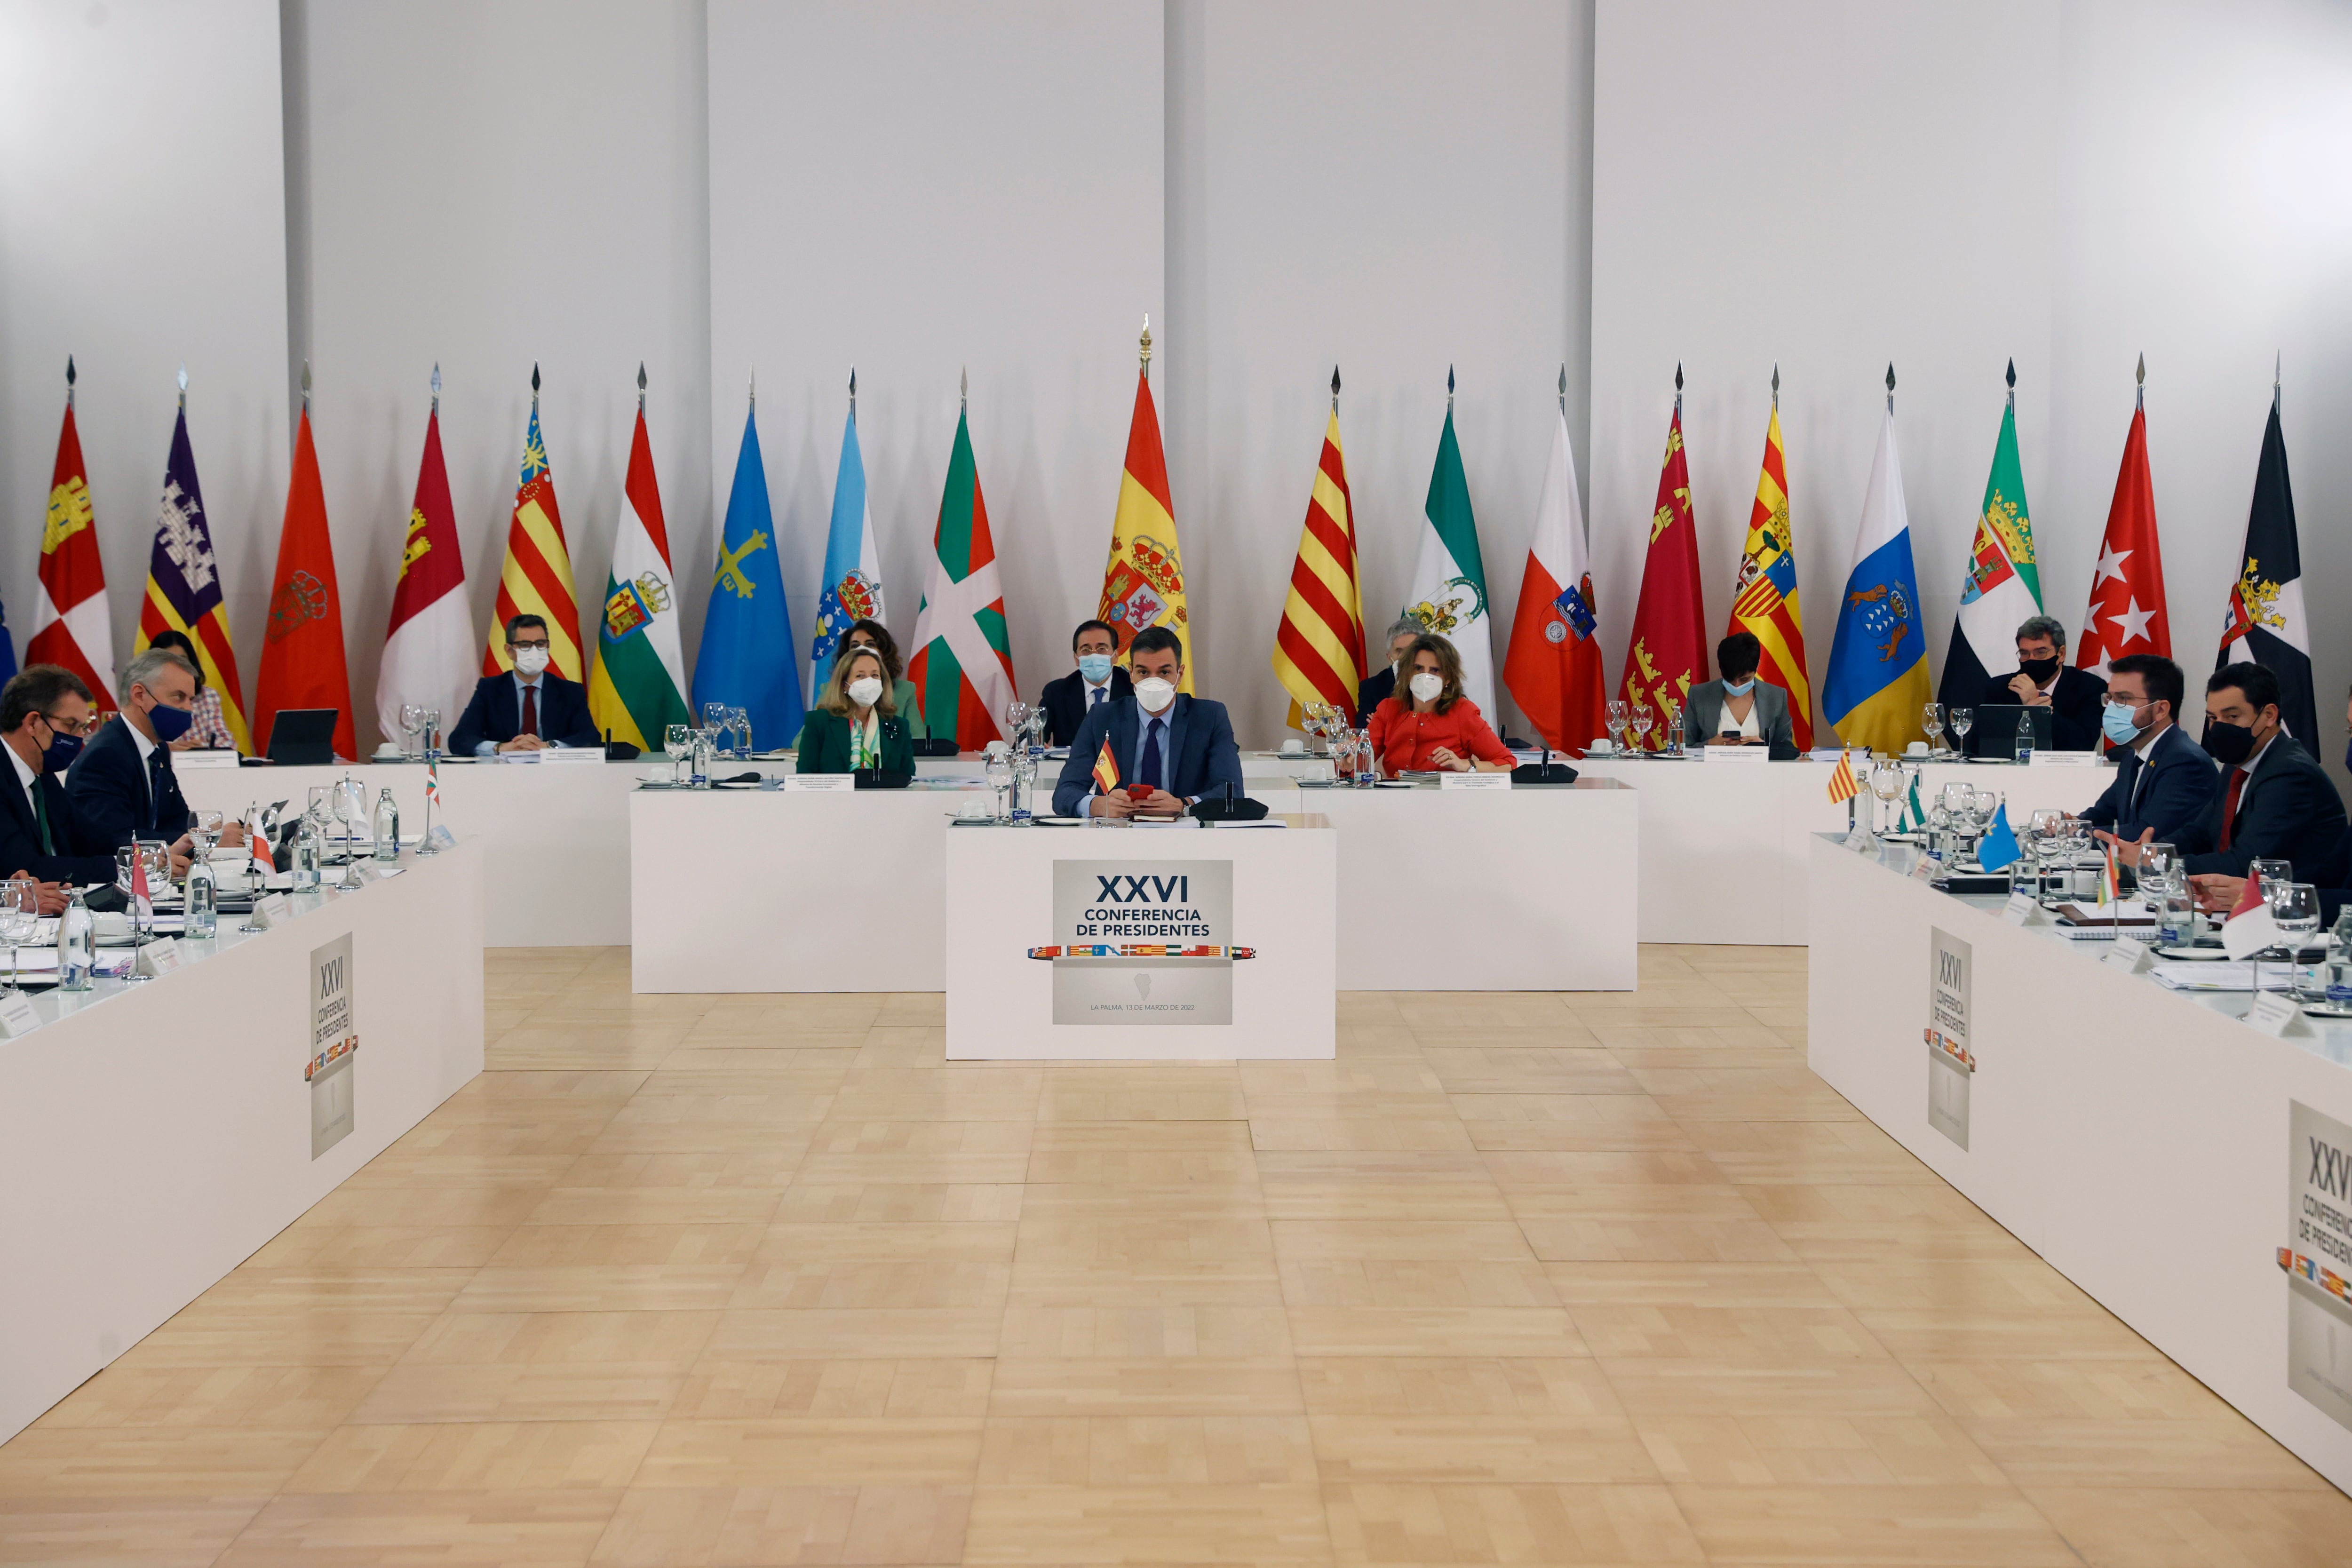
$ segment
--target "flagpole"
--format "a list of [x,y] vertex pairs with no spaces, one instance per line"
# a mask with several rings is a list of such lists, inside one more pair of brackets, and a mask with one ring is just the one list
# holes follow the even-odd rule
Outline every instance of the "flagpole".
[[646,410],[647,380],[645,365],[641,360],[636,380],[638,391],[638,412],[642,417]]
[[303,363],[301,381],[301,412],[307,417],[310,412],[312,381],[310,363],[306,358]]
[[437,417],[438,405],[442,384],[441,369],[436,361],[431,376],[431,413]]
[[848,416],[853,426],[856,421],[856,373],[854,364],[849,374],[848,389]]
[[1141,335],[1139,343],[1140,362],[1140,373],[1147,381],[1151,353],[1152,341],[1150,332],[1149,312],[1144,312]]
[[77,372],[73,356],[69,353],[66,375],[68,386],[68,407],[69,411],[75,406],[75,384],[77,378]]
[[184,363],[179,368],[177,375],[178,395],[178,411],[184,416],[188,377]]
[[2015,396],[2016,374],[2013,357],[2008,363],[2005,378],[2007,385],[2007,407],[2013,412]]
[[1771,394],[1771,410],[1777,415],[1779,392],[1780,380],[1779,369],[1776,361],[1773,370],[1770,383]]
[[1336,416],[1339,399],[1341,388],[1341,381],[1339,368],[1335,364],[1330,384],[1331,406],[1332,415]]
[[2136,411],[2144,411],[2144,399],[2146,367],[2144,352],[2139,355],[2136,372]]
[[1886,411],[1890,418],[1894,411],[1894,397],[1896,382],[1895,371],[1891,362],[1889,362],[1885,376],[1886,398]]

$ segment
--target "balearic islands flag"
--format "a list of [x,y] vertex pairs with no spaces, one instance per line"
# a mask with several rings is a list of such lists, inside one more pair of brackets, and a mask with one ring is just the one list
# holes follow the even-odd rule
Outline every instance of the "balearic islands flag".
[[1842,596],[1823,693],[1823,717],[1849,745],[1898,752],[1916,739],[1924,739],[1923,717],[1929,689],[1916,574],[1893,419],[1893,370],[1889,366],[1887,406],[1867,487],[1851,568]]
[[1114,521],[1113,535],[1097,615],[1112,626],[1123,659],[1135,636],[1150,626],[1169,626],[1185,645],[1180,691],[1192,692],[1194,666],[1180,552],[1163,450],[1148,375],[1150,340],[1147,321],[1141,345],[1143,357]]
[[1507,655],[1503,679],[1548,747],[1579,755],[1603,728],[1605,681],[1597,629],[1597,608],[1589,567],[1585,526],[1569,437],[1564,404],[1556,426]]
[[2270,668],[2279,679],[2281,718],[2290,733],[2315,754],[2318,742],[2307,623],[2301,587],[2299,542],[2282,426],[2278,389],[2274,386],[2273,403],[2266,423],[2238,580],[2231,590],[2220,653],[2220,663],[2252,661]]
[[1788,691],[1794,743],[1801,752],[1812,747],[1811,696],[1804,647],[1781,433],[1778,419],[1776,366],[1773,402],[1757,492],[1738,573],[1729,630],[1757,636],[1762,650],[1758,677]]
[[2147,451],[2144,410],[2137,405],[2129,428],[2076,654],[2077,666],[2105,679],[2111,659],[2129,654],[2171,655],[2168,614]]
[[184,632],[196,647],[205,683],[219,694],[225,720],[239,752],[250,754],[252,747],[241,685],[231,646],[229,628],[187,428],[184,384],[169,456],[134,653],[145,650],[156,635],[173,628]]
[[69,359],[68,401],[58,443],[43,535],[33,636],[26,650],[26,662],[53,664],[75,672],[90,690],[93,706],[102,711],[115,708],[115,676],[110,613],[85,466],[78,438],[72,389],[75,373]]
[[1994,674],[2016,669],[2015,632],[2025,620],[2042,612],[2037,562],[2019,456],[2014,407],[2014,363],[2008,370],[2010,391],[1966,571],[1959,605],[1937,700],[1953,706],[1975,706],[1984,695]]
[[1702,630],[1705,619],[1688,475],[1681,422],[1681,371],[1678,365],[1676,395],[1649,533],[1649,541],[1622,686],[1624,699],[1635,709],[1646,708],[1654,717],[1652,749],[1663,749],[1670,740],[1670,721],[1679,723],[1692,686],[1706,678],[1708,657]]
[[688,722],[677,598],[649,440],[644,405],[644,370],[640,367],[640,396],[599,633],[598,661],[589,681],[588,699],[593,723],[610,739],[626,742],[643,751],[660,751],[668,724]]
[[257,686],[255,750],[266,753],[277,712],[286,709],[335,708],[334,755],[358,758],[332,546],[313,439],[306,393],[298,431],[269,612]]
[[512,668],[506,648],[506,625],[517,614],[534,613],[546,619],[551,644],[551,666],[562,678],[577,682],[584,679],[573,576],[540,420],[540,373],[533,365],[531,406],[493,622],[488,635],[482,668],[485,677]]
[[1301,726],[1303,704],[1326,703],[1355,715],[1359,687],[1366,673],[1353,515],[1337,416],[1339,378],[1335,366],[1331,408],[1272,657],[1274,672],[1291,699],[1287,723],[1294,729]]
[[967,415],[961,412],[936,530],[934,550],[914,633],[915,648],[906,672],[920,697],[927,734],[935,740],[952,737],[962,750],[977,750],[1003,736],[1004,714],[1015,695],[1000,576],[969,434]]
[[[887,613],[878,552],[874,534],[856,418],[856,373],[850,376],[850,403],[840,454],[812,648],[811,689],[821,692],[830,675],[837,648],[851,626],[863,618],[883,623]],[[919,715],[901,715],[913,726]]]
[[793,743],[805,721],[798,662],[782,579],[769,495],[756,426],[756,403],[748,407],[693,679],[693,700],[697,710],[712,701],[744,708],[753,727],[755,742],[773,748]]
[[456,724],[474,685],[472,628],[462,556],[439,435],[437,415],[439,370],[434,371],[434,393],[379,671],[376,702],[380,733],[386,740],[402,734],[401,708],[411,705],[439,711],[445,727]]
[[1404,614],[1453,643],[1461,659],[1464,692],[1500,734],[1502,726],[1496,702],[1486,581],[1453,417],[1454,375],[1449,368],[1446,415],[1424,508],[1425,528]]

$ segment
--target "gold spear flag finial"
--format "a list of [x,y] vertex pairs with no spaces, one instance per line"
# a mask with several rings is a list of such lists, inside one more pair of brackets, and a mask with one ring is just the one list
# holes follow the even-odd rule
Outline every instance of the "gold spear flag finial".
[[1141,365],[1147,374],[1151,356],[1152,341],[1150,326],[1149,312],[1143,315],[1143,323],[1139,344]]

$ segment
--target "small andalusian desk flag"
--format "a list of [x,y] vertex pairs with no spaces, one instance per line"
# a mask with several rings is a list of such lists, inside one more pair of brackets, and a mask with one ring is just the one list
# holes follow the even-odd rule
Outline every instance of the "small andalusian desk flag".
[[69,357],[67,372],[68,394],[44,526],[33,636],[26,649],[26,663],[58,665],[78,675],[89,689],[92,705],[101,711],[114,709],[115,671],[110,608],[74,409],[75,366]]
[[1923,712],[1930,690],[1916,574],[1893,418],[1894,372],[1890,363],[1886,376],[1887,405],[1865,494],[1852,563],[1841,601],[1823,691],[1822,715],[1848,745],[1900,752],[1915,739],[1924,739]]
[[589,682],[588,700],[593,722],[601,732],[646,751],[659,751],[669,724],[688,722],[678,603],[648,435],[645,406],[646,374],[641,363],[638,379],[639,402],[599,632],[598,659]]
[[1331,384],[1331,408],[1272,657],[1274,671],[1290,699],[1288,727],[1300,728],[1303,704],[1326,702],[1353,716],[1360,683],[1368,672],[1360,609],[1355,523],[1337,416],[1340,376],[1335,365]]
[[[821,692],[830,675],[837,649],[851,626],[863,618],[883,623],[887,614],[878,550],[875,539],[856,422],[856,376],[854,367],[849,377],[849,405],[840,453],[813,640],[810,689]],[[912,727],[919,724],[919,714],[900,715]],[[920,737],[923,730],[915,726],[909,733]]]
[[919,695],[927,733],[934,740],[953,737],[961,750],[977,750],[1003,735],[1004,716],[1015,691],[1000,575],[968,428],[968,409],[960,413],[907,675]]
[[1194,665],[1179,545],[1164,454],[1148,376],[1151,342],[1147,315],[1140,341],[1141,365],[1114,522],[1113,535],[1097,615],[1112,626],[1123,660],[1135,635],[1150,626],[1165,626],[1174,631],[1185,646],[1179,690],[1192,692]]
[[1994,674],[2016,669],[2015,632],[2025,620],[2042,612],[2038,569],[2019,455],[2014,408],[2015,369],[2012,361],[2007,372],[2009,393],[1963,584],[1959,605],[1937,700],[1949,706],[1973,706],[1982,700]]
[[573,577],[540,419],[540,371],[534,363],[530,410],[493,623],[488,634],[481,674],[489,677],[512,668],[506,648],[506,624],[518,614],[539,614],[548,624],[551,666],[562,678],[577,682],[584,679]]
[[276,715],[282,710],[331,708],[337,710],[332,743],[336,757],[359,757],[331,540],[310,417],[309,366],[305,364],[303,398],[256,694],[254,749],[266,754]]
[[727,508],[693,680],[692,698],[696,710],[711,701],[744,708],[752,723],[756,744],[780,747],[795,742],[805,718],[795,645],[779,566],[770,500],[757,431],[755,397],[750,404]]
[[385,739],[403,733],[401,709],[410,705],[440,712],[445,728],[455,725],[475,685],[473,626],[466,587],[466,574],[438,428],[439,368],[436,363],[432,378],[433,396],[379,670],[376,704],[380,732]]
[[2264,431],[2239,574],[2230,592],[2220,662],[2256,662],[2272,670],[2279,681],[2279,715],[2288,732],[2316,754],[2318,743],[2308,628],[2301,586],[2299,540],[2281,422],[2279,389],[2274,382],[2273,400]]
[[1488,596],[1475,524],[1454,424],[1454,374],[1449,366],[1445,418],[1424,508],[1425,527],[1404,615],[1453,643],[1461,659],[1464,692],[1499,731],[1501,720],[1496,704]]
[[1778,418],[1778,366],[1772,377],[1773,399],[1759,482],[1739,567],[1730,625],[1731,633],[1746,632],[1758,637],[1762,654],[1756,676],[1788,691],[1794,745],[1802,752],[1812,747],[1812,701],[1804,646],[1782,436]]
[[1705,679],[1709,665],[1689,479],[1681,423],[1682,368],[1677,364],[1675,398],[1649,532],[1649,540],[1622,685],[1623,697],[1634,709],[1648,709],[1656,723],[1650,749],[1663,749],[1670,742],[1669,709],[1678,723],[1692,685]]
[[[2168,619],[2147,449],[2144,410],[2136,400],[2074,662],[2104,679],[2113,658],[2134,653],[2171,657]],[[2144,384],[2144,358],[2137,373]]]
[[185,633],[196,648],[205,683],[219,694],[225,720],[239,752],[250,753],[252,747],[241,685],[231,646],[228,621],[188,433],[185,413],[186,374],[180,371],[180,396],[134,652],[143,652],[160,632],[177,629]]

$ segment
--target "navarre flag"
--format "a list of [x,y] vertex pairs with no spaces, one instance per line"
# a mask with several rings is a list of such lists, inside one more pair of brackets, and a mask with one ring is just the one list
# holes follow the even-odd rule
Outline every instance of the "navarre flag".
[[2105,679],[2111,659],[2131,654],[2172,655],[2143,411],[2136,408],[2129,428],[2076,654],[2076,665]]
[[[879,554],[875,539],[856,416],[855,399],[856,375],[852,372],[850,405],[840,453],[812,647],[811,690],[821,691],[829,678],[836,652],[849,627],[862,618],[884,623],[887,612]],[[903,715],[911,724],[918,716]]]
[[2025,620],[2042,612],[2037,562],[2019,455],[2014,407],[2014,363],[2008,372],[2011,388],[1964,577],[1960,601],[1937,700],[1950,706],[1974,706],[1983,698],[1993,674],[2016,669],[2015,632]]
[[1273,669],[1291,700],[1287,721],[1293,729],[1302,726],[1302,705],[1324,702],[1353,715],[1366,667],[1354,518],[1337,415],[1339,376],[1334,369],[1332,404],[1272,656]]
[[225,721],[240,752],[253,751],[220,583],[189,437],[184,399],[176,417],[134,652],[144,651],[157,634],[174,629],[185,632],[196,648],[205,683],[219,694]]
[[765,736],[771,748],[795,742],[805,716],[795,644],[782,581],[769,494],[752,405],[748,408],[693,678],[692,699],[696,710],[713,701],[745,709],[756,737]]
[[1925,736],[1922,716],[1929,693],[1926,647],[1893,416],[1890,367],[1889,399],[1865,494],[1851,569],[1842,595],[1823,694],[1822,715],[1847,744],[1893,752]]
[[1564,411],[1558,416],[1503,671],[1509,691],[1549,748],[1578,755],[1604,729],[1605,679],[1597,631],[1597,604],[1590,571],[1585,525]]
[[1108,794],[1118,787],[1120,776],[1110,740],[1106,737],[1094,765],[1092,776],[1100,793]]
[[401,709],[408,705],[439,711],[445,726],[453,725],[469,700],[474,682],[472,628],[462,554],[438,428],[436,389],[427,424],[411,511],[406,525],[386,638],[379,668],[376,703],[380,734],[386,739],[402,733]]
[[668,724],[688,722],[678,602],[641,392],[598,637],[598,660],[589,681],[588,699],[593,723],[604,734],[646,751],[660,751]]
[[1670,721],[1678,723],[1692,685],[1706,679],[1709,665],[1703,630],[1705,622],[1695,527],[1682,426],[1679,384],[1649,531],[1649,541],[1622,686],[1624,699],[1634,708],[1647,708],[1654,717],[1658,749],[1672,740]]
[[1754,504],[1737,578],[1729,631],[1755,635],[1762,647],[1758,677],[1788,691],[1794,744],[1802,752],[1812,747],[1811,695],[1804,647],[1781,430],[1778,419],[1776,389]]
[[1148,377],[1149,334],[1146,331],[1144,368],[1140,371],[1110,545],[1097,616],[1111,626],[1123,660],[1135,635],[1152,626],[1167,626],[1186,644],[1180,691],[1192,692],[1194,666],[1178,539],[1162,445]]
[[582,682],[584,673],[572,572],[540,419],[539,371],[533,366],[531,405],[493,623],[488,633],[481,673],[489,677],[512,668],[505,648],[507,623],[518,614],[536,614],[546,619],[551,644],[551,666],[562,679]]
[[927,733],[935,740],[952,736],[962,750],[976,750],[1003,736],[1003,715],[1015,696],[1000,575],[968,429],[968,415],[960,414],[926,582],[914,634],[915,647],[906,673],[919,695]]
[[57,665],[75,673],[90,690],[93,706],[101,710],[113,710],[115,678],[110,609],[70,387],[72,370],[68,365],[69,390],[58,447],[42,540],[33,635],[26,648],[26,663]]
[[2315,751],[2318,738],[2313,687],[2309,630],[2302,595],[2299,542],[2276,388],[2265,427],[2239,574],[2230,592],[2219,662],[2256,662],[2271,669],[2278,679],[2280,716],[2290,734]]
[[1851,748],[1841,751],[1838,763],[1829,782],[1827,794],[1830,804],[1842,804],[1853,798],[1859,792],[1859,784],[1853,767]]
[[333,551],[307,405],[300,415],[256,696],[254,749],[266,753],[276,714],[283,709],[334,708],[338,712],[332,742],[336,756],[358,758]]
[[1449,369],[1447,410],[1424,507],[1424,528],[1404,615],[1453,642],[1461,659],[1464,693],[1500,729],[1495,696],[1488,595],[1472,507],[1454,425],[1453,374]]
[[2257,869],[2250,866],[2238,899],[2224,920],[2221,933],[2225,952],[2231,961],[2243,961],[2253,954],[2280,944],[2282,935],[2269,904],[2269,894]]

